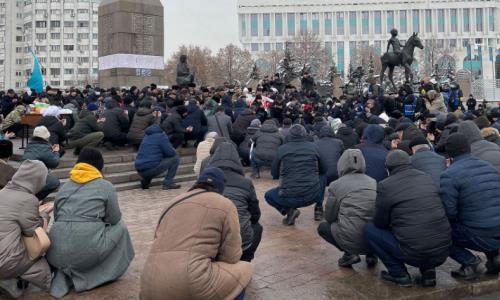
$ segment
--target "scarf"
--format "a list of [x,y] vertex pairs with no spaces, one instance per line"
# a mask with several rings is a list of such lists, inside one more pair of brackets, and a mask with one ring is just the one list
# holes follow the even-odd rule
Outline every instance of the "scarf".
[[104,178],[103,177],[100,171],[92,165],[84,163],[77,163],[70,172],[70,179],[75,182],[80,184],[84,184],[96,179],[100,178]]

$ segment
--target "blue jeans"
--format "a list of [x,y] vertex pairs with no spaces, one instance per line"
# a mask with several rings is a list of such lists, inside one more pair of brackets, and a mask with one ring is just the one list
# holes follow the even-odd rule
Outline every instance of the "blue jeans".
[[325,190],[328,183],[328,178],[327,178],[326,174],[324,175],[320,175],[319,179],[320,181],[320,195],[317,203],[318,205],[322,205],[324,200],[325,194]]
[[408,257],[403,253],[397,240],[392,232],[387,230],[381,229],[377,227],[372,223],[369,223],[364,226],[363,232],[364,238],[371,251],[382,260],[388,271],[391,276],[399,277],[404,276],[407,274],[406,264],[419,268],[421,272],[434,268],[442,264],[445,260],[441,259],[426,258],[425,260]]
[[157,176],[165,172],[167,172],[163,182],[163,186],[168,186],[174,183],[174,178],[176,174],[178,167],[180,163],[180,158],[177,156],[165,158],[156,166],[150,169],[138,171],[138,174],[145,180],[150,181]]
[[48,173],[46,181],[46,184],[40,192],[36,195],[39,200],[44,200],[50,194],[58,189],[60,185],[60,182],[58,178]]
[[480,237],[472,233],[465,227],[459,224],[454,224],[452,227],[452,244],[450,248],[450,257],[462,265],[467,265],[475,262],[476,258],[468,249],[485,253],[488,258],[496,256],[500,248],[500,239]]
[[319,235],[326,241],[341,251],[344,252],[344,251],[340,246],[333,236],[332,233],[331,229],[331,225],[327,222],[323,222],[319,225],[317,230]]
[[[284,197],[279,194],[279,186],[266,192],[265,197],[266,202],[270,205],[277,209],[282,215],[286,215],[288,209],[293,208],[297,208],[306,207],[314,203],[319,203],[320,194],[319,190],[316,194],[309,195],[304,197]],[[322,204],[322,198],[321,201]]]
[[252,173],[255,174],[259,174],[260,172],[260,167],[265,166],[271,166],[272,162],[265,161],[258,158],[257,157],[255,153],[255,149],[254,149],[251,154],[251,159]]

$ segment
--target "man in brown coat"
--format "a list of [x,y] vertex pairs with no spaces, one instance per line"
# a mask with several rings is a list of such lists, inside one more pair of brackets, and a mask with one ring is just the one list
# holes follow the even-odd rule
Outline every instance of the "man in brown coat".
[[241,295],[251,279],[252,271],[252,264],[240,260],[242,253],[239,221],[235,205],[228,199],[221,195],[224,189],[224,173],[218,168],[207,168],[200,176],[196,184],[186,193],[179,196],[172,201],[160,220],[156,233],[156,237],[146,262],[141,281],[141,300],[164,299],[188,300],[195,299],[214,300],[225,299],[232,300]]
[[0,140],[0,189],[2,189],[12,178],[16,171],[12,166],[8,164],[9,159],[13,154],[13,145],[11,141],[7,140]]

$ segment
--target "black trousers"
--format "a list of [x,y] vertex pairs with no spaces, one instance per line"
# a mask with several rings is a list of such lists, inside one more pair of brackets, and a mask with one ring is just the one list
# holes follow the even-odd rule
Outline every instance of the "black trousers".
[[248,249],[244,250],[241,259],[243,261],[251,262],[254,258],[255,253],[261,241],[262,237],[263,227],[258,223],[254,224],[252,224],[252,228],[254,232],[252,244]]
[[183,144],[184,144],[185,136],[184,138],[184,133],[173,133],[168,135],[170,141],[173,147],[176,149]]

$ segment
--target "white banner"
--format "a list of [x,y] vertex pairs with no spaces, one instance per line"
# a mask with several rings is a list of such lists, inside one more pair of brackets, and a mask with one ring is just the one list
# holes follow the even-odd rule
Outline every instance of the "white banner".
[[116,54],[108,56],[99,57],[99,69],[100,71],[117,68],[145,69],[160,70],[164,70],[164,58],[160,56],[140,55],[128,54]]

